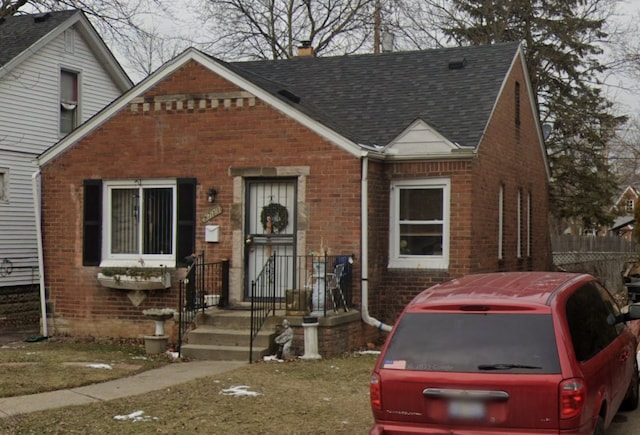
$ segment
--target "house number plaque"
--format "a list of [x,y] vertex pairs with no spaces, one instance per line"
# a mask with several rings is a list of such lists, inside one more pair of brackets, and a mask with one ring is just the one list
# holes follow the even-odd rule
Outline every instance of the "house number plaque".
[[207,222],[222,213],[222,206],[218,204],[216,204],[208,211],[202,216],[201,221],[203,223]]

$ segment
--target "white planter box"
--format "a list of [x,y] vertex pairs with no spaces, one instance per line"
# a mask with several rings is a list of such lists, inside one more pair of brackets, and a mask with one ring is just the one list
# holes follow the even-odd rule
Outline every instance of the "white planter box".
[[171,287],[171,280],[170,275],[167,271],[163,276],[145,278],[133,276],[122,275],[110,276],[106,276],[101,273],[98,273],[98,280],[102,286],[113,289],[132,290],[150,290],[165,289]]

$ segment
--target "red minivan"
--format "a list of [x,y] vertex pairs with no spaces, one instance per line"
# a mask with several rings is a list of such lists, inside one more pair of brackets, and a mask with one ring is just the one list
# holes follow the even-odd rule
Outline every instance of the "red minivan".
[[423,291],[404,309],[385,343],[370,380],[370,398],[375,422],[370,434],[436,434],[461,435],[604,434],[619,408],[634,409],[638,406],[638,368],[636,359],[637,339],[624,322],[640,318],[640,306],[631,305],[624,315],[613,297],[592,275],[556,272],[509,272],[471,275],[440,284]]

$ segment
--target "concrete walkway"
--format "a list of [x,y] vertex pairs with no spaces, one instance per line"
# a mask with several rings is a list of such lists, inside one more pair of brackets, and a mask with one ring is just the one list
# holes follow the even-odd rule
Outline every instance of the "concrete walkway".
[[[175,362],[157,369],[148,370],[135,375],[110,381],[74,388],[30,395],[0,398],[0,418],[39,411],[60,408],[68,406],[91,404],[96,402],[114,400],[170,387],[196,379],[215,375],[241,367],[249,362],[227,361],[192,361],[190,362]],[[35,327],[0,331],[0,345],[23,341],[29,338],[39,336],[39,330]]]
[[194,361],[172,363],[157,369],[150,370],[128,377],[106,382],[75,388],[16,397],[0,398],[0,418],[33,412],[77,405],[84,405],[104,401],[114,400],[166,388],[200,378],[215,375],[241,367],[249,363],[234,361]]

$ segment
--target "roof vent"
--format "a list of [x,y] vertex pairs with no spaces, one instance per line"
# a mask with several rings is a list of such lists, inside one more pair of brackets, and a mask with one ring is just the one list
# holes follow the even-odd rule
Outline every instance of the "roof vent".
[[459,69],[463,69],[466,65],[466,58],[460,58],[458,59],[454,59],[449,62],[448,66],[450,70]]
[[35,14],[33,17],[34,22],[37,23],[43,22],[48,19],[51,15],[50,11],[45,13],[43,13]]
[[285,89],[283,89],[276,92],[280,95],[297,104],[300,102],[301,98],[295,94]]

